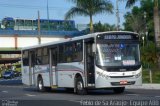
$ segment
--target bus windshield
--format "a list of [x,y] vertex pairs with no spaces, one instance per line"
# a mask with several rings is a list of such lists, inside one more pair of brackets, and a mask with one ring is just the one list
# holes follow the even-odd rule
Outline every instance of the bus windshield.
[[122,43],[115,43],[113,44],[97,44],[96,63],[99,66],[113,66],[111,67],[118,66],[134,66],[140,64],[139,50],[139,46],[138,44]]

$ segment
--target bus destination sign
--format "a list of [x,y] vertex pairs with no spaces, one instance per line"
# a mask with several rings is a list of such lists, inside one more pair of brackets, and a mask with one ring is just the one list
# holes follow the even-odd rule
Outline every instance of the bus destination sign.
[[105,34],[104,39],[132,39],[132,36],[130,35],[106,35]]
[[137,40],[138,40],[138,36],[137,36],[134,34],[100,34],[102,35],[98,35],[98,39],[111,40],[134,40],[132,39]]

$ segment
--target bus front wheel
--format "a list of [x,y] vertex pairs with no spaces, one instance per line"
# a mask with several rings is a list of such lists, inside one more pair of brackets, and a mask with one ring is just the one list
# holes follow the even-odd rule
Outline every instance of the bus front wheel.
[[113,88],[114,93],[119,94],[124,92],[125,88],[126,87],[115,87],[117,88]]
[[80,95],[84,95],[88,93],[87,92],[85,88],[84,89],[84,84],[82,79],[83,78],[79,77],[77,78],[76,79],[76,87],[75,85],[76,89],[76,93]]

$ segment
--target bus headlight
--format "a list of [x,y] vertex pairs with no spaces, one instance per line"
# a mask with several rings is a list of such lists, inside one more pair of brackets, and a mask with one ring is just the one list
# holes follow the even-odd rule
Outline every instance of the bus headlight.
[[137,74],[136,73],[135,77],[138,78],[141,76],[141,72]]

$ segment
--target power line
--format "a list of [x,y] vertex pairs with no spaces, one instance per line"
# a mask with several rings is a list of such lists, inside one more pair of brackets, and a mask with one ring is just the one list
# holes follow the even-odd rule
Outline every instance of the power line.
[[[12,4],[8,4],[0,3],[1,8],[2,7],[6,7],[19,8],[33,9],[46,9],[46,7],[44,6],[40,6],[26,5],[22,5]],[[56,10],[54,9],[64,10],[69,9],[71,8],[58,7],[47,7],[51,10]]]
[[[0,1],[0,6],[3,7],[8,7],[19,8],[32,9],[46,9],[46,6],[40,6],[26,5],[21,5],[13,4],[9,4],[1,3]],[[63,7],[55,7],[49,6],[48,8],[51,10],[59,9],[60,10],[64,10],[69,9],[71,8]],[[123,11],[123,9],[118,9],[121,11]],[[116,9],[113,10],[116,11]]]

